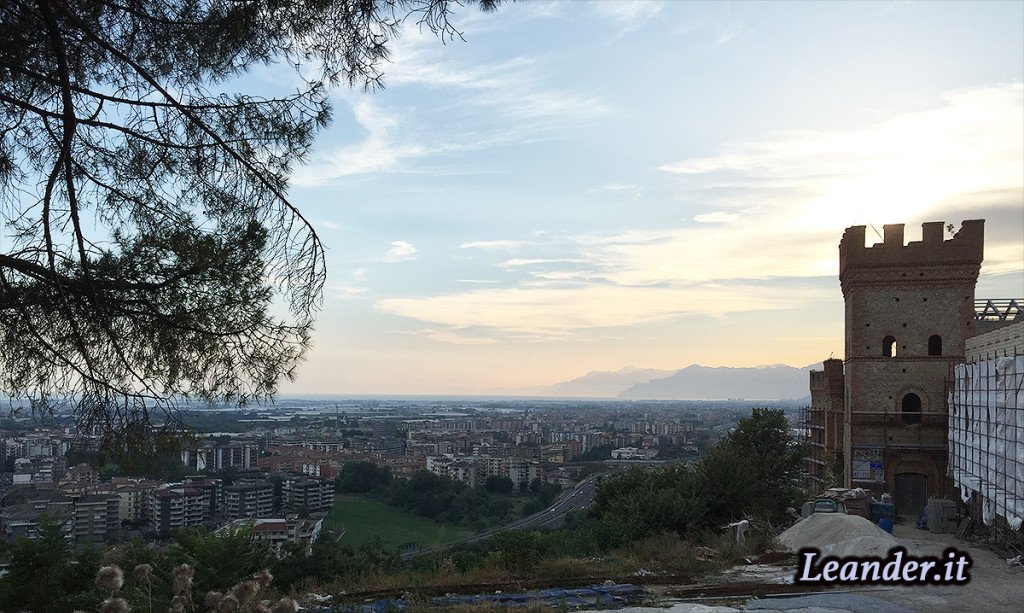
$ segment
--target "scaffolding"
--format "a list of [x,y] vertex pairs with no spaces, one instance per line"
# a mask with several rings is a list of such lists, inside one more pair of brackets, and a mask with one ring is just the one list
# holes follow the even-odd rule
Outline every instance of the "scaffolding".
[[975,320],[982,321],[996,321],[1001,322],[1010,321],[1014,321],[1024,317],[1024,302],[1016,299],[988,299],[988,300],[975,300]]
[[964,501],[980,505],[983,524],[992,525],[999,518],[1012,530],[1019,533],[1024,515],[1024,355],[996,357],[956,366],[954,370],[954,386],[949,398],[949,471]]
[[822,480],[821,475],[824,465],[822,458],[823,454],[820,443],[812,433],[814,426],[812,421],[813,409],[808,405],[799,408],[797,426],[798,440],[803,446],[807,454],[804,467],[801,476],[801,481],[804,487],[810,489],[818,489]]

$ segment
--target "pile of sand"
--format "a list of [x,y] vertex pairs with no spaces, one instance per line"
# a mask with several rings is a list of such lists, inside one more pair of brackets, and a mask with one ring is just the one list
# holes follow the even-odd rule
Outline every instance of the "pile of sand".
[[815,513],[797,523],[778,537],[779,543],[788,550],[795,551],[804,548],[817,548],[825,555],[841,557],[858,556],[886,556],[891,548],[900,544],[897,539],[868,520],[860,516],[840,513]]

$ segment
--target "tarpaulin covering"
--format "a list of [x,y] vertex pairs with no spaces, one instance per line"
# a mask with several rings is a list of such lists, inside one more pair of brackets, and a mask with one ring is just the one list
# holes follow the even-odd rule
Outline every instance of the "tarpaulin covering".
[[[485,595],[440,597],[431,599],[430,606],[450,608],[467,605],[485,605],[515,607],[535,605],[557,608],[619,608],[643,598],[644,594],[643,590],[633,584],[616,584],[612,585],[577,588],[557,588],[524,593],[508,594],[499,593]],[[382,599],[370,604],[318,609],[318,613],[336,612],[341,613],[383,613],[405,611],[411,606],[408,601],[396,599]]]

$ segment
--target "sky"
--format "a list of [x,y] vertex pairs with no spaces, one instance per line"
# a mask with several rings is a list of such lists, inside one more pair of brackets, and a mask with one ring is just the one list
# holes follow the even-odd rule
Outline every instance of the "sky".
[[313,156],[293,176],[289,197],[315,225],[327,249],[328,283],[308,359],[279,393],[370,394],[530,394],[593,371],[614,371],[628,366],[672,370],[689,366],[808,365],[843,353],[843,301],[838,280],[838,243],[846,226],[867,225],[868,243],[878,242],[883,223],[906,223],[906,240],[920,240],[920,223],[985,218],[986,245],[977,298],[1024,298],[1024,2],[520,2],[491,13],[459,8],[452,20],[465,39],[445,42],[411,22],[393,48],[382,92],[334,90],[334,122],[319,138]]

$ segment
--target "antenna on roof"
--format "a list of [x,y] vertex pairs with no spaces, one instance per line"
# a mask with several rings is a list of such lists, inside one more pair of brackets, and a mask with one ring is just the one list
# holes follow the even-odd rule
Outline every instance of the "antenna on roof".
[[869,225],[879,238],[880,239],[884,241],[884,238],[882,234],[878,232],[878,231],[869,221]]

